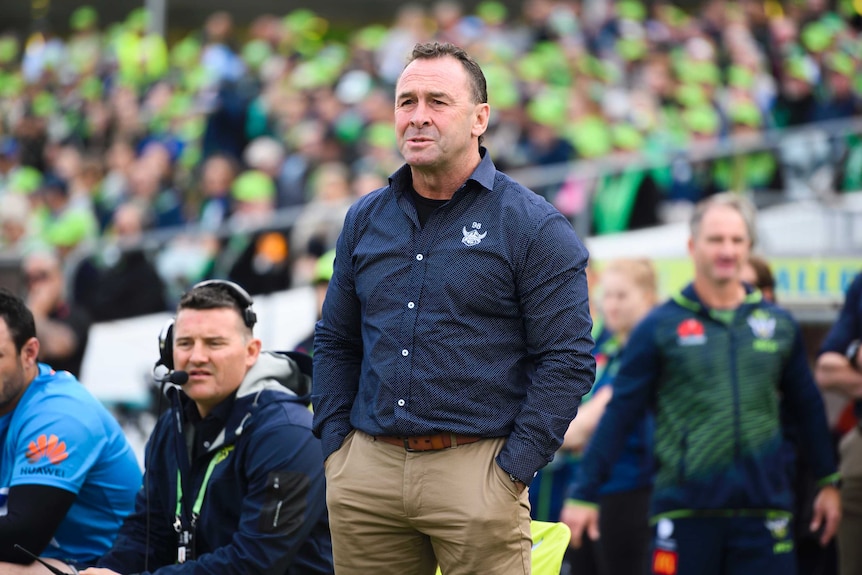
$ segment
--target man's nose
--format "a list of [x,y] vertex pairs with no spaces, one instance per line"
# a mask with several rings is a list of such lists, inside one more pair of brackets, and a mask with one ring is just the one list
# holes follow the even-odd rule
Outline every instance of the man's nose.
[[428,113],[428,108],[426,104],[420,101],[417,104],[414,109],[410,119],[410,124],[415,127],[419,127],[427,125],[430,121]]

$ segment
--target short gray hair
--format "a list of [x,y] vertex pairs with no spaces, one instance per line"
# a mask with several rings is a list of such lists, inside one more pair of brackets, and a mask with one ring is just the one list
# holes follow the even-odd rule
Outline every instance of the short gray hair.
[[698,203],[690,219],[689,225],[691,236],[694,237],[699,233],[701,222],[706,212],[711,208],[715,206],[727,206],[737,211],[742,217],[745,223],[752,246],[756,244],[757,239],[756,218],[757,210],[753,203],[746,197],[734,192],[724,192],[707,197]]

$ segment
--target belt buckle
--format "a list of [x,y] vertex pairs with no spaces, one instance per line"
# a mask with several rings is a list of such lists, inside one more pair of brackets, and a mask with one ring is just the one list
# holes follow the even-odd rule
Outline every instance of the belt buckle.
[[416,452],[417,450],[411,447],[410,446],[409,441],[410,437],[402,437],[403,446],[406,452]]

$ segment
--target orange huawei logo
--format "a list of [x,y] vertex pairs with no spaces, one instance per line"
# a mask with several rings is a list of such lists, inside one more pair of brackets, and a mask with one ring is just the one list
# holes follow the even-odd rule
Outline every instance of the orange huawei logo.
[[35,442],[30,441],[27,456],[30,462],[34,464],[44,457],[48,458],[51,464],[57,464],[66,459],[68,455],[65,442],[60,442],[58,437],[52,434],[49,438],[44,434],[39,436]]

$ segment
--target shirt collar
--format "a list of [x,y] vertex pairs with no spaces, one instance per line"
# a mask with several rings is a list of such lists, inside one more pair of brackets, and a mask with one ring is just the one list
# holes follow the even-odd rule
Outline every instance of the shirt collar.
[[[474,181],[490,192],[493,188],[497,170],[485,147],[480,147],[480,152],[481,160],[470,176],[467,181]],[[399,192],[403,192],[412,186],[412,177],[409,165],[405,164],[391,175],[388,180],[390,187]]]

